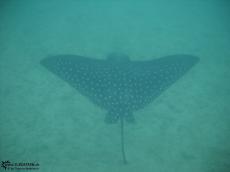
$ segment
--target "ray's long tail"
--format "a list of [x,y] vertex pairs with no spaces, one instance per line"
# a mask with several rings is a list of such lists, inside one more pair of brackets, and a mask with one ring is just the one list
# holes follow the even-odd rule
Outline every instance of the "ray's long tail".
[[126,153],[125,152],[124,137],[124,121],[123,117],[120,118],[121,126],[121,150],[123,162],[125,164],[127,164]]

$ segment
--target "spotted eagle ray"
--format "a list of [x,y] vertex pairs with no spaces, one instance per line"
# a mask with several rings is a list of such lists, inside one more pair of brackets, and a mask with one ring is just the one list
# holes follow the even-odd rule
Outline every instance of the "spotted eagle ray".
[[134,120],[133,112],[145,107],[146,105],[150,103],[155,99],[165,90],[181,77],[193,66],[200,60],[195,56],[182,54],[166,56],[164,57],[147,61],[131,61],[127,55],[116,53],[112,53],[107,56],[107,59],[102,60],[75,55],[58,55],[45,58],[41,62],[47,69],[58,76],[80,92],[80,93],[88,98],[95,104],[107,111],[107,114],[105,118],[105,123],[117,123],[120,119],[121,135],[121,151],[124,164],[127,163],[124,145],[124,120],[127,122],[133,122]]

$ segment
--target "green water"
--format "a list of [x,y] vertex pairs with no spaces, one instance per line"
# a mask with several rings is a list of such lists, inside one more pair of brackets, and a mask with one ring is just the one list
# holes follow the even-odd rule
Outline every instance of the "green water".
[[[96,0],[41,0],[37,1],[25,0],[1,0],[0,6],[0,161],[21,162],[39,162],[39,171],[113,172],[224,172],[230,171],[230,58],[230,1],[226,0],[164,0],[160,1],[152,0]],[[125,142],[128,164],[124,165],[121,158],[119,125],[109,125],[104,123],[105,111],[91,103],[88,99],[40,65],[40,60],[49,55],[66,54],[75,54],[103,59],[111,52],[123,52],[129,55],[131,60],[147,60],[168,55],[185,53],[200,57],[200,62],[181,79],[150,104],[143,109],[134,113],[136,124],[125,124]]]

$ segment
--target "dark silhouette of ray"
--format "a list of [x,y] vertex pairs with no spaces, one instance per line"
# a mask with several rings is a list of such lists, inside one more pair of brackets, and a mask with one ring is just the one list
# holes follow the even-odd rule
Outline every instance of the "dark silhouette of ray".
[[121,129],[121,149],[124,163],[126,164],[127,162],[125,154],[124,141],[124,118],[126,122],[133,122],[134,120],[133,112],[138,110],[150,103],[162,93],[166,89],[186,73],[192,66],[198,62],[198,57],[181,54],[168,56],[147,61],[130,61],[127,55],[112,53],[105,60],[101,60],[74,55],[59,55],[45,58],[41,62],[46,68],[64,80],[79,91],[83,95],[87,97],[95,104],[104,109],[108,112],[105,118],[105,123],[116,123],[120,119]]

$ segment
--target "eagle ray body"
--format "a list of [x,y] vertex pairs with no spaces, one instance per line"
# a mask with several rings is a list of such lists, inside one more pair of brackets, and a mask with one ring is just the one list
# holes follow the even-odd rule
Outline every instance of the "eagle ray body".
[[[173,55],[147,61],[131,61],[126,55],[120,54],[110,54],[106,59],[102,60],[73,55],[59,55],[45,58],[41,62],[46,68],[64,80],[77,90],[83,95],[87,97],[95,104],[108,111],[105,120],[108,123],[116,123],[120,118],[121,122],[122,147],[124,145],[123,140],[123,118],[128,122],[134,121],[133,112],[145,107],[146,105],[150,103],[162,93],[166,89],[186,73],[192,66],[198,62],[198,58],[191,55]],[[124,151],[124,146],[123,148],[123,160],[126,162]]]

